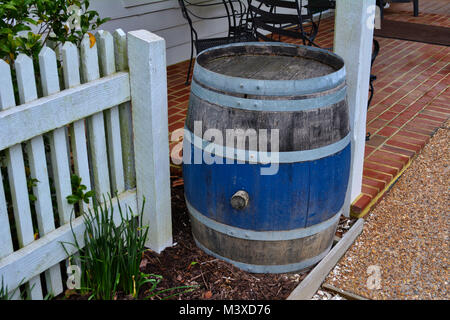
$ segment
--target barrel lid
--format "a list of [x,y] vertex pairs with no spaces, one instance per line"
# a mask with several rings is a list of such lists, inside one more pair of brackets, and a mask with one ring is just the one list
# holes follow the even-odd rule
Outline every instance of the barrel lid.
[[216,90],[240,94],[279,96],[295,95],[316,93],[332,89],[345,82],[345,71],[343,59],[331,52],[323,49],[299,45],[276,42],[246,42],[222,45],[202,51],[197,57],[194,72],[194,80],[202,85]]

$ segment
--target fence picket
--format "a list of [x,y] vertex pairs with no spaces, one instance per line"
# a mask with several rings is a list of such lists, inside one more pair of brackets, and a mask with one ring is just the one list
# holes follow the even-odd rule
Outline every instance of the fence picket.
[[[16,225],[17,237],[20,247],[23,247],[30,243],[34,240],[33,228],[32,224],[31,213],[28,196],[27,183],[25,173],[25,169],[21,144],[18,144],[11,147],[7,150],[7,163],[9,180],[14,213],[14,220]],[[39,290],[41,287],[39,277],[34,277],[29,283],[27,289],[29,290],[34,284],[37,288],[36,295],[32,294],[39,299]],[[12,290],[16,288],[8,288]],[[16,290],[19,294],[20,290]]]
[[[3,180],[1,170],[0,172],[0,259],[5,256],[13,252],[13,247],[9,222],[7,208],[3,184]],[[0,281],[1,283],[1,278]]]
[[[0,259],[7,256],[14,251],[12,243],[11,232],[8,216],[7,205],[4,192],[2,175],[0,170]],[[10,67],[4,60],[0,59],[0,111],[10,108],[15,106],[15,98],[12,83]],[[16,300],[20,299],[20,290],[17,288],[10,297]],[[14,290],[16,288],[9,288],[10,290]],[[8,169],[11,166],[7,165]],[[6,152],[9,154],[10,150]],[[18,146],[21,147],[20,143]]]
[[[39,233],[41,237],[55,229],[55,227],[48,175],[46,161],[44,142],[41,135],[37,138],[32,139],[30,143],[27,143],[31,175],[38,180],[33,188],[33,194],[36,196],[35,207],[38,225]],[[63,291],[61,273],[59,269],[59,265],[55,265],[45,271],[45,276],[48,292],[55,296]]]
[[31,178],[38,180],[34,183],[33,190],[33,195],[37,198],[34,202],[37,218],[39,232],[41,236],[55,229],[55,226],[53,218],[53,211],[48,177],[44,143],[42,136],[34,138],[30,142],[26,144],[29,161]]
[[0,110],[5,110],[11,107],[15,106],[15,100],[10,68],[9,64],[2,59],[0,59]]
[[[19,226],[26,228],[22,231],[22,235],[19,239],[21,246],[25,246],[34,240],[34,235],[31,215],[31,211],[29,203],[26,177],[22,151],[21,146],[17,145],[10,149],[10,154],[8,158],[11,161],[7,164],[16,170],[11,170],[12,181],[17,179],[21,182],[18,185],[21,189],[15,188],[15,195],[17,210],[16,216],[23,221],[23,225]],[[23,54],[19,54],[15,62],[17,80],[20,102],[21,104],[29,102],[38,98],[34,72],[33,62],[31,58]],[[37,152],[37,149],[44,148],[43,137],[37,136],[27,142],[27,149],[34,151],[29,154],[30,170],[38,167],[40,163],[45,162],[45,149],[38,153],[44,155],[43,161],[33,156],[33,152]],[[28,290],[33,300],[43,300],[42,289],[39,274],[29,281],[27,290]],[[41,184],[41,180],[34,176],[38,172],[31,172],[31,178],[37,178]],[[19,202],[23,202],[23,207],[19,209]],[[17,159],[17,163],[13,163],[12,158]],[[23,176],[18,172],[23,170]],[[38,178],[43,179],[43,177]]]
[[[1,161],[0,163],[0,259],[8,255],[13,252],[13,247],[10,227],[4,190],[3,181],[1,170]],[[5,61],[0,59],[0,111],[6,109],[15,105],[11,74],[9,65]]]
[[[89,150],[91,158],[94,183],[94,188],[97,197],[101,202],[103,194],[106,197],[109,192],[110,194],[110,185],[106,142],[104,116],[102,111],[93,115],[87,119],[88,127]],[[85,83],[100,78],[97,49],[97,44],[91,45],[91,41],[88,35],[85,35],[81,43],[81,62],[82,78]]]
[[[66,127],[54,129],[49,135],[55,188],[56,192],[59,218],[61,225],[69,222],[71,213],[73,206],[68,203],[66,197],[72,193],[71,186],[68,147],[66,136]],[[39,57],[40,73],[43,90],[43,95],[46,96],[56,93],[60,91],[58,74],[56,60],[56,52],[47,47],[40,52]]]
[[[87,148],[85,120],[80,120],[75,122],[70,128],[70,134],[75,172],[82,180],[82,184],[86,186],[87,190],[91,190],[91,181],[89,171],[89,166]],[[79,57],[77,48],[72,42],[66,42],[63,46],[62,50],[64,82],[66,89],[74,87],[80,84]],[[80,206],[83,211],[87,210],[87,205],[83,201]]]
[[16,73],[19,95],[20,103],[22,104],[34,100],[38,98],[36,85],[35,80],[33,62],[31,58],[23,54],[19,54],[15,62]]
[[116,68],[117,71],[124,71],[128,69],[128,65],[127,44],[127,38],[126,34],[121,28],[115,30],[113,34],[114,42],[114,49]]
[[[132,124],[131,103],[127,102],[119,105],[119,112],[122,152],[125,186],[126,189],[136,188],[136,178],[134,158],[133,128]],[[116,71],[125,71],[128,69],[127,40],[125,32],[121,29],[117,29],[113,34],[114,40],[114,51],[116,66]]]
[[70,169],[69,164],[69,158],[67,150],[68,146],[67,139],[66,128],[56,128],[49,136],[50,140],[50,148],[51,158],[57,202],[58,213],[60,225],[67,224],[70,220],[71,214],[73,209],[73,205],[69,204],[66,198],[68,195],[72,194]]
[[[105,121],[108,147],[108,151],[110,170],[111,183],[113,193],[116,192],[119,194],[125,190],[124,174],[122,156],[121,133],[120,129],[119,112],[118,106],[115,106],[105,111]],[[114,52],[114,41],[112,36],[108,31],[99,30],[96,35],[98,46],[98,50],[100,65],[100,73],[102,77],[110,75],[116,72]]]
[[[67,150],[68,148],[66,137],[66,128],[62,127],[54,130],[49,134],[53,173],[54,177],[54,183],[56,192],[58,213],[61,225],[69,222],[71,213],[73,206],[69,204],[66,199],[67,195],[71,194],[71,187],[69,161]],[[39,62],[43,96],[47,96],[60,91],[55,52],[46,46],[41,51],[39,55]],[[55,296],[63,291],[62,280],[59,264],[57,264],[46,271],[47,290]],[[55,226],[53,216],[48,218],[53,220],[51,225],[49,221],[47,228],[42,232],[47,233],[54,230]],[[50,197],[48,205],[52,206]],[[49,212],[51,212],[52,207],[49,207]]]

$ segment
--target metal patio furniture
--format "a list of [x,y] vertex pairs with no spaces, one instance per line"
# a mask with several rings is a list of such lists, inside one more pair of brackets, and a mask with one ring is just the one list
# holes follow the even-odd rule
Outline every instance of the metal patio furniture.
[[256,37],[261,40],[266,41],[281,41],[282,37],[302,40],[304,45],[312,45],[317,46],[314,42],[319,26],[318,22],[313,20],[313,14],[306,5],[307,1],[303,0],[290,1],[284,0],[248,0],[248,5],[249,17]]
[[[194,47],[197,54],[204,50],[212,47],[229,43],[255,41],[252,31],[248,25],[247,7],[243,0],[217,0],[213,2],[203,3],[194,3],[189,0],[178,0],[183,16],[188,21],[191,37],[191,54],[189,67],[186,80],[186,86],[190,83],[190,77],[194,55]],[[204,38],[200,38],[194,24],[193,18],[201,20],[213,20],[226,19],[228,26],[228,35],[224,37]],[[213,7],[220,8],[224,8],[225,14],[212,16],[207,14],[208,9]]]

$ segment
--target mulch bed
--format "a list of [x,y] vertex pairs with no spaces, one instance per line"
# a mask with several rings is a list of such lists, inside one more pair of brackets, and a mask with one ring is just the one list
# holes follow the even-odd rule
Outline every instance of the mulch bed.
[[[227,300],[255,299],[262,300],[277,300],[286,299],[294,289],[308,274],[309,270],[296,273],[270,274],[256,274],[243,271],[228,263],[217,259],[205,253],[195,245],[191,232],[189,218],[184,199],[184,189],[182,184],[175,181],[172,192],[173,239],[175,246],[165,249],[160,255],[149,251],[145,256],[147,263],[143,271],[147,273],[160,274],[163,278],[158,287],[159,290],[187,285],[199,286],[194,290],[178,295],[172,299],[189,300],[193,299],[200,300],[206,299]],[[342,217],[336,235],[340,236],[349,229],[355,220]],[[162,296],[154,296],[154,300],[162,298],[172,293],[166,293]]]

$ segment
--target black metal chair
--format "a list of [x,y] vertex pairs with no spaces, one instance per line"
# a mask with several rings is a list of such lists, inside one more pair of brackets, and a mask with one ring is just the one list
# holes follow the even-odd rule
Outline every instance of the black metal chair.
[[[187,86],[189,83],[194,55],[194,47],[197,54],[206,49],[216,46],[230,43],[241,42],[255,41],[252,30],[248,26],[247,6],[240,0],[219,0],[214,2],[202,3],[193,3],[188,0],[178,0],[183,16],[188,22],[190,28],[191,38],[191,54],[189,67],[187,75],[186,84]],[[228,34],[226,37],[204,38],[203,39],[199,38],[198,33],[195,29],[192,18],[194,17],[203,20],[210,20],[227,19],[228,25]],[[217,16],[206,15],[201,13],[202,9],[207,9],[207,7],[215,7],[213,6],[224,8],[226,14]]]
[[289,1],[283,0],[248,0],[249,19],[251,22],[255,37],[264,41],[281,41],[282,36],[294,39],[301,39],[304,45],[313,45],[317,46],[314,41],[318,31],[318,25],[313,19],[312,14],[308,9],[304,0]]

